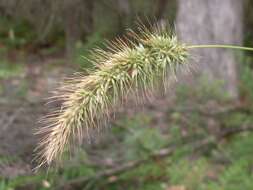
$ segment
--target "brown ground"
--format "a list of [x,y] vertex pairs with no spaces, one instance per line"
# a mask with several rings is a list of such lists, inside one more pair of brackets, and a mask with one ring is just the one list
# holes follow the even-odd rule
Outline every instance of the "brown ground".
[[19,175],[26,174],[31,172],[32,165],[31,163],[33,155],[33,150],[36,143],[36,137],[34,133],[39,126],[38,121],[42,116],[46,114],[48,108],[45,104],[50,91],[57,85],[59,80],[63,78],[70,69],[70,67],[63,65],[62,60],[58,59],[52,59],[45,61],[41,61],[31,64],[26,64],[23,72],[14,77],[4,79],[0,79],[2,90],[0,93],[0,176],[9,177],[13,177]]

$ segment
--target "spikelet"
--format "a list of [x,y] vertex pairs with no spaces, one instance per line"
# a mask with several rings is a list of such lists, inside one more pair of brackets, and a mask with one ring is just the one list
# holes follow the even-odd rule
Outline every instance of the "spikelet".
[[45,136],[40,142],[38,146],[38,151],[40,166],[44,164],[51,164],[52,161],[59,159],[66,150],[70,147],[71,143],[82,140],[84,134],[87,135],[90,129],[99,127],[106,121],[112,108],[119,103],[127,96],[129,92],[140,90],[144,93],[150,88],[167,80],[167,74],[176,75],[176,69],[182,65],[187,65],[186,62],[189,56],[187,46],[178,42],[177,37],[166,32],[162,31],[157,27],[151,31],[143,26],[139,28],[138,34],[130,31],[130,38],[133,40],[128,40],[124,38],[117,39],[109,44],[107,50],[97,49],[93,51],[91,61],[97,67],[86,76],[79,76],[69,81],[59,89],[57,100],[63,102],[61,108],[46,118],[46,126],[41,129],[37,132]]

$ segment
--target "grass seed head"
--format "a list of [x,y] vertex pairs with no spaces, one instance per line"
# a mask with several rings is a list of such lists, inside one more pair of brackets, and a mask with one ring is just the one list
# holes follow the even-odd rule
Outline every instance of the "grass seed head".
[[163,31],[158,28],[149,31],[146,27],[139,27],[139,34],[130,31],[130,40],[126,38],[119,38],[108,44],[107,50],[97,49],[93,50],[91,61],[97,67],[86,76],[79,76],[69,81],[59,89],[57,99],[63,103],[58,110],[45,119],[46,125],[37,132],[43,135],[37,149],[40,165],[49,164],[55,160],[59,160],[64,152],[68,150],[72,143],[78,141],[82,141],[84,134],[88,134],[90,129],[100,127],[108,119],[111,109],[125,98],[128,92],[140,90],[145,94],[152,87],[168,80],[168,73],[175,76],[177,68],[185,64],[188,57],[188,48],[183,44],[179,43],[175,36]]

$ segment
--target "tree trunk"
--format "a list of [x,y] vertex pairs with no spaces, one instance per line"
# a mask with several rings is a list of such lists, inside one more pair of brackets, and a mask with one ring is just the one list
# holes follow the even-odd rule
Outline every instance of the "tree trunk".
[[124,14],[125,15],[129,15],[130,13],[130,5],[129,0],[118,0],[118,6],[120,10],[120,12]]
[[166,10],[168,2],[168,0],[158,0],[156,6],[155,14],[155,18],[159,21],[162,19]]
[[65,41],[66,54],[69,59],[70,59],[73,57],[75,50],[75,46],[78,40],[79,41],[81,39],[81,35],[80,20],[81,15],[80,8],[81,5],[80,0],[75,0],[71,1],[69,0],[65,0],[64,3],[63,11],[64,15],[65,38],[66,42]]
[[[183,42],[193,44],[235,44],[240,45],[242,41],[242,16],[243,2],[239,0],[178,0],[178,11],[176,25],[177,32],[179,37]],[[237,62],[234,55],[234,52],[230,50],[212,49],[198,49],[198,62],[200,62],[200,72],[207,76],[210,81],[215,80],[224,80],[224,88],[232,98],[237,98],[238,94],[237,85]]]
[[74,53],[76,48],[76,43],[81,40],[86,38],[85,37],[85,36],[93,31],[93,17],[94,1],[88,0],[65,0],[63,5],[64,25],[65,29],[66,50],[66,54],[68,58],[73,58]]
[[117,3],[120,15],[119,13],[119,31],[123,33],[123,30],[125,33],[125,29],[129,26],[131,19],[131,9],[129,0],[117,0]]

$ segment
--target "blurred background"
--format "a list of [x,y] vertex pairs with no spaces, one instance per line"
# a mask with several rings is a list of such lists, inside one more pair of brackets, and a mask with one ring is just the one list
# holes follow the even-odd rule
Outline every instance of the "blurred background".
[[90,50],[95,47],[102,47],[105,41],[124,34],[127,28],[135,29],[137,20],[150,21],[172,29],[183,42],[193,44],[233,44],[253,47],[253,1],[246,0],[90,0],[0,0],[0,190],[17,190],[73,189],[152,190],[253,190],[253,54],[249,52],[207,49],[192,52],[194,59],[192,64],[197,63],[197,69],[187,78],[181,76],[168,93],[161,95],[134,108],[131,102],[124,108],[118,110],[117,116],[105,130],[95,135],[91,143],[86,142],[71,158],[63,161],[63,165],[56,169],[42,169],[35,173],[31,170],[36,165],[32,161],[34,155],[33,151],[38,139],[33,134],[40,125],[37,121],[55,105],[45,105],[46,99],[63,78],[83,69],[93,67],[82,57],[88,55]]

